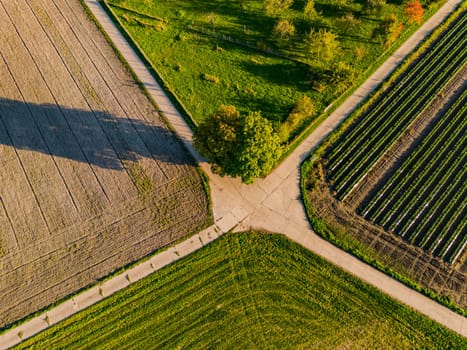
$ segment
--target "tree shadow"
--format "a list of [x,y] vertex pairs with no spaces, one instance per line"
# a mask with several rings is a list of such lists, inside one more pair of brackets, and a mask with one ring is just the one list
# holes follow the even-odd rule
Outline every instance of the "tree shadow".
[[156,112],[152,115],[146,115],[147,120],[141,120],[111,115],[102,111],[90,111],[73,109],[53,104],[37,104],[0,98],[0,145],[9,146],[22,150],[29,150],[57,157],[65,158],[80,162],[86,163],[108,169],[123,170],[125,161],[134,161],[144,158],[151,158],[156,161],[177,164],[193,164],[193,162],[180,142],[168,129],[157,120]]
[[281,63],[273,64],[249,62],[242,62],[241,67],[246,71],[253,75],[258,76],[274,84],[291,87],[301,92],[306,92],[309,88],[309,86],[304,78],[309,69],[308,65],[293,62],[289,63]]

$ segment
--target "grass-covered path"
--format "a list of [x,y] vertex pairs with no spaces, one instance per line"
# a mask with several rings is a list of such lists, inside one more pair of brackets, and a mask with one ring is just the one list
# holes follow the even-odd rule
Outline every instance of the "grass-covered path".
[[[254,185],[242,185],[238,179],[223,178],[211,173],[208,165],[196,152],[192,146],[192,134],[191,130],[137,55],[96,0],[84,0],[87,5],[155,101],[176,132],[209,176],[213,203],[213,210],[217,229],[224,232],[234,227],[234,231],[241,231],[251,228],[258,228],[281,233],[344,270],[349,272],[394,298],[435,320],[467,338],[467,319],[398,282],[332,245],[319,237],[311,230],[300,197],[299,180],[301,163],[318,143],[327,135],[403,60],[405,56],[451,12],[462,0],[450,0],[430,19],[327,119],[284,161],[267,178],[258,180]],[[12,344],[19,341],[17,328],[0,336],[1,349],[7,338]],[[128,280],[121,275],[115,278],[111,288],[116,290],[128,286]],[[174,255],[166,254],[168,262],[174,261]],[[190,251],[203,246],[199,244],[190,246]],[[67,310],[73,311],[73,304]],[[96,297],[94,303],[101,298]],[[20,327],[28,327],[26,323]],[[62,316],[66,317],[66,310]]]

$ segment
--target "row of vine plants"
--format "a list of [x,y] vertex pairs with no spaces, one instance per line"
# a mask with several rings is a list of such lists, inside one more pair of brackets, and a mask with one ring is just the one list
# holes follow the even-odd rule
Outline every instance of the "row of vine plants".
[[466,224],[466,201],[467,189],[464,185],[466,180],[465,166],[467,162],[466,141],[465,136],[467,125],[465,117],[467,113],[467,90],[460,95],[425,137],[417,149],[408,156],[397,170],[376,193],[360,210],[361,215],[366,219],[376,223],[388,230],[401,236],[411,243],[421,247],[446,260],[452,262],[456,259],[467,239]]
[[380,96],[330,150],[325,156],[328,160],[331,182],[338,198],[343,200],[359,183],[377,161],[412,123],[420,113],[436,95],[440,93],[446,84],[463,66],[467,60],[465,28],[467,17],[464,13],[452,26],[409,67],[405,73]]

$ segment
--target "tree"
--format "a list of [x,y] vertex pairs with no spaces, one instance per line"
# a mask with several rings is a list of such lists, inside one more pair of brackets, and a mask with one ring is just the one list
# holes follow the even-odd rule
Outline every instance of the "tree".
[[274,28],[274,35],[281,41],[285,41],[291,38],[295,33],[295,27],[292,23],[285,19],[280,19],[276,24]]
[[312,28],[306,38],[308,51],[312,58],[320,60],[331,61],[334,57],[339,48],[339,44],[337,40],[337,35],[331,32],[324,29],[320,29],[317,33]]
[[313,0],[308,0],[305,5],[304,10],[304,15],[307,19],[312,20],[318,17],[318,14],[315,8],[315,1]]
[[206,118],[198,127],[194,135],[194,144],[200,153],[207,157],[212,164],[212,171],[221,175],[240,176],[243,183],[251,183],[258,177],[267,175],[276,163],[280,156],[282,151],[279,138],[274,132],[271,123],[257,112],[251,112],[243,118],[234,106],[223,106],[210,118]]
[[412,23],[421,24],[423,15],[424,14],[424,10],[419,0],[411,0],[406,4],[405,13],[407,17],[409,23]]
[[397,17],[395,14],[390,14],[387,18],[383,19],[378,27],[373,31],[373,37],[383,36],[384,40],[384,46],[387,48],[392,45],[400,34],[403,28],[403,24]]
[[259,112],[250,112],[243,121],[242,129],[241,146],[238,153],[238,176],[242,177],[242,182],[249,184],[253,182],[255,178],[266,176],[274,167],[282,153],[282,149],[279,137],[274,132],[272,125],[267,119],[263,118]]
[[207,118],[199,125],[194,134],[194,144],[198,151],[209,159],[213,164],[213,172],[223,175],[231,173],[230,164],[228,160],[234,159],[237,145],[237,134],[240,127],[241,120],[240,115],[234,106],[229,106],[221,105],[220,109],[209,118]]
[[266,14],[270,16],[274,16],[288,9],[293,4],[293,0],[265,0],[265,8]]
[[378,14],[380,14],[386,5],[386,0],[367,0],[368,7],[371,12]]

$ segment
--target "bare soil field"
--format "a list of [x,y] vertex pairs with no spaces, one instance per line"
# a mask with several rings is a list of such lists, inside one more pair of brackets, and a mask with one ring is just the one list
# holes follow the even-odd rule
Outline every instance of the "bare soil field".
[[88,18],[78,0],[8,0],[0,2],[0,298],[0,329],[100,279],[115,270],[201,228],[208,220],[208,201],[201,178],[192,160],[161,119],[155,108],[139,88],[97,28]]

